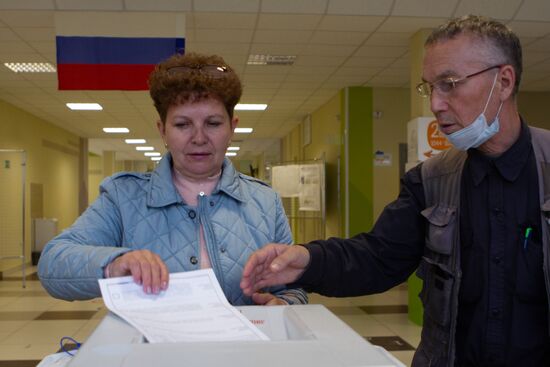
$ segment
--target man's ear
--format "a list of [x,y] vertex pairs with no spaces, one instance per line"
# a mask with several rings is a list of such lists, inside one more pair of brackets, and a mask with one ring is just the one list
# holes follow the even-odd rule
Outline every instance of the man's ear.
[[505,65],[501,67],[500,74],[501,91],[500,94],[501,101],[505,101],[513,95],[516,80],[516,76],[515,71],[512,65]]

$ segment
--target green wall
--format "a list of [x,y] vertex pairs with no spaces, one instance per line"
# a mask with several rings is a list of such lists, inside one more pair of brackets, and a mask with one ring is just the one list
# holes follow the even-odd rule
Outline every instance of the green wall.
[[[347,236],[352,236],[370,229],[373,223],[373,118],[372,100],[373,96],[372,88],[364,87],[350,87],[345,90],[343,95],[342,112],[344,119],[342,126],[342,134],[348,142],[342,146],[341,163],[342,168],[347,166],[347,170],[342,170],[344,178],[342,188],[347,191],[348,197],[344,196],[348,206],[348,219],[349,227]],[[349,158],[346,163],[346,153]]]

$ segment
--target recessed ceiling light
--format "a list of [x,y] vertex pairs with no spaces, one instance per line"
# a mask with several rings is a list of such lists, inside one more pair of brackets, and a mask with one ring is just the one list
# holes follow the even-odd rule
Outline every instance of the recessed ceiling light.
[[100,104],[96,103],[66,103],[66,105],[69,109],[74,110],[103,110],[102,106]]
[[267,104],[242,104],[240,103],[236,105],[234,109],[237,110],[260,110],[262,111],[266,109],[267,108]]
[[238,154],[235,152],[227,152],[226,151],[225,156],[235,156]]
[[145,151],[144,156],[153,157],[157,156],[161,156],[161,153],[157,152],[146,152]]
[[138,151],[153,151],[154,149],[154,147],[150,146],[139,146],[135,148]]
[[142,144],[146,143],[146,140],[144,139],[125,139],[125,142],[128,144]]
[[162,157],[151,157],[150,159],[153,161],[157,161],[161,160]]
[[107,127],[102,130],[106,133],[129,133],[129,129],[128,128],[120,127]]
[[296,57],[295,55],[277,55],[255,54],[250,54],[247,63],[249,65],[293,65]]
[[231,146],[226,149],[229,151],[236,151],[240,150],[240,147],[232,146]]
[[235,128],[234,132],[237,133],[251,133],[253,130],[253,128]]
[[41,73],[39,72],[48,73],[56,72],[55,68],[52,64],[48,63],[19,63],[4,63],[4,65],[14,72],[18,73],[18,72]]

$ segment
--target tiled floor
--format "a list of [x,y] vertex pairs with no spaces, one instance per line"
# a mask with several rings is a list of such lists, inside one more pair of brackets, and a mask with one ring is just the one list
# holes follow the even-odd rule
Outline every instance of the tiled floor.
[[[0,367],[8,366],[19,367],[36,366],[43,357],[60,349],[59,341],[64,336],[69,336],[83,343],[107,312],[101,299],[86,301],[68,302],[54,299],[45,292],[30,269],[26,287],[22,288],[21,278],[16,275],[4,277],[0,284]],[[314,294],[310,294],[310,303],[322,303],[358,333],[374,344],[381,345],[409,367],[414,350],[420,340],[420,327],[410,322],[407,317],[407,290],[405,286],[401,286],[379,295],[349,298],[328,298]]]

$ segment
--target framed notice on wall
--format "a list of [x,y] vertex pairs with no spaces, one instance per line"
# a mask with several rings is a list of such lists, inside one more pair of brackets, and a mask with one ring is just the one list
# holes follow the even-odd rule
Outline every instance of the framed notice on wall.
[[323,210],[325,177],[325,171],[324,162],[312,162],[314,163],[290,164],[276,165],[272,167],[272,188],[276,191],[284,198],[298,198],[299,211],[319,211]]
[[324,160],[313,160],[311,161],[292,162],[277,164],[271,166],[271,183],[272,187],[281,197],[285,212],[290,222],[295,241],[298,243],[305,243],[320,238],[324,238],[325,234],[325,164]]

